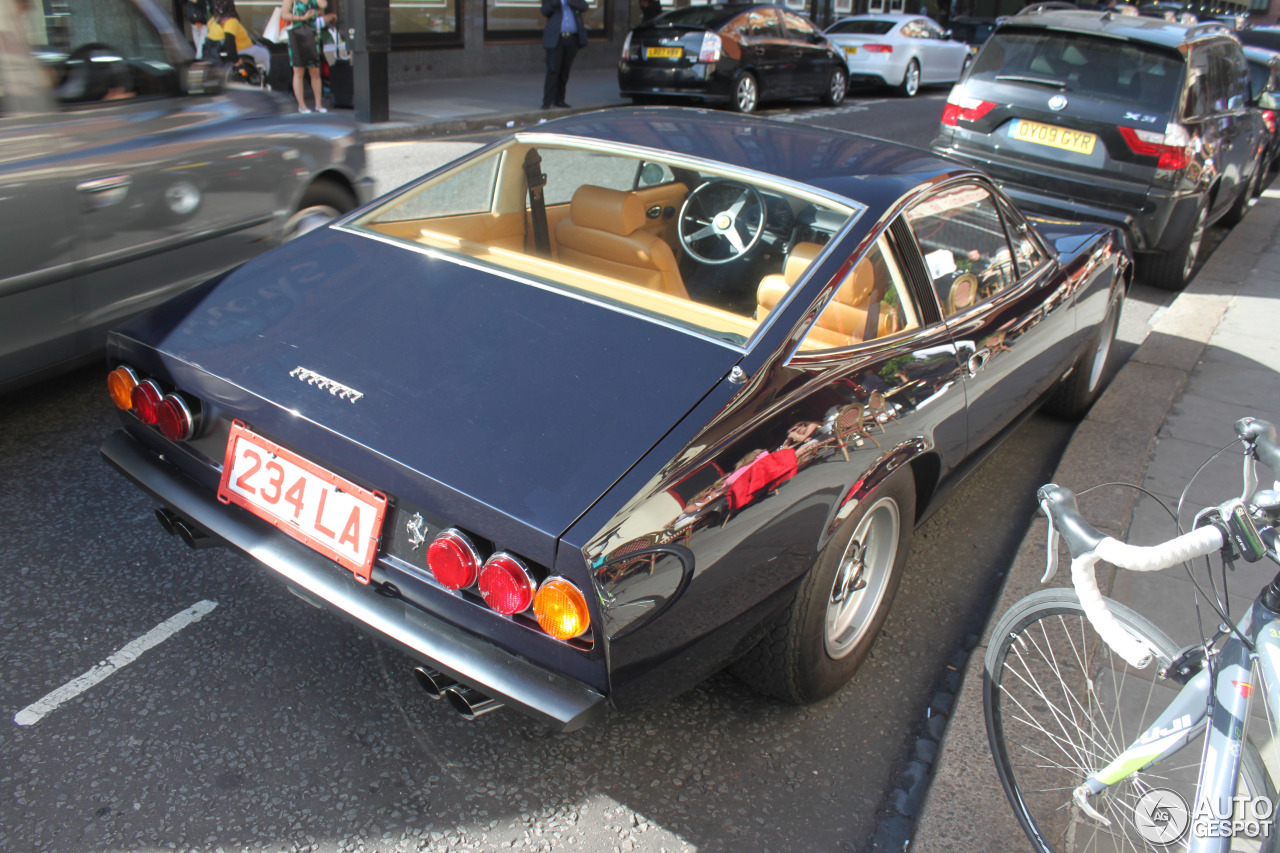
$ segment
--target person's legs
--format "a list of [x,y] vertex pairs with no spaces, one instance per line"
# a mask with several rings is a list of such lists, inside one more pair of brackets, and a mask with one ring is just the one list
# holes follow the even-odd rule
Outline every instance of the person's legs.
[[579,47],[576,35],[568,38],[562,37],[560,41],[562,52],[562,58],[558,74],[556,96],[553,100],[553,104],[559,106],[567,106],[565,101],[566,87],[572,65]]
[[546,74],[544,82],[544,91],[542,105],[544,109],[551,107],[557,99],[560,83],[561,68],[563,63],[565,39],[561,37],[556,47],[546,49]]
[[310,77],[311,87],[315,103],[315,107],[318,111],[323,109],[322,92],[320,70],[319,66],[309,67],[308,72]]
[[293,74],[293,82],[292,86],[298,106],[299,112],[308,112],[305,101],[303,82],[304,75],[308,69],[296,66],[292,68]]

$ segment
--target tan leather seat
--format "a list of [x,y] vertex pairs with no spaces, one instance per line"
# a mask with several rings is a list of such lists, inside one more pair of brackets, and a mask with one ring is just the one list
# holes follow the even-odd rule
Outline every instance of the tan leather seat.
[[757,292],[757,319],[763,318],[775,307],[823,249],[822,245],[810,242],[801,242],[792,247],[785,260],[782,273],[768,274],[761,279]]
[[642,200],[632,193],[584,184],[575,193],[570,204],[569,216],[556,223],[555,233],[560,263],[686,299],[689,299],[673,252],[666,242],[642,228],[645,222],[645,212]]
[[880,276],[886,274],[873,256],[867,255],[854,267],[839,286],[835,295],[820,315],[808,337],[830,346],[846,346],[866,340],[890,335],[899,330],[900,324],[898,312],[881,307],[873,329],[868,329],[869,315],[874,299],[882,299],[889,282],[883,282],[884,287],[878,287]]

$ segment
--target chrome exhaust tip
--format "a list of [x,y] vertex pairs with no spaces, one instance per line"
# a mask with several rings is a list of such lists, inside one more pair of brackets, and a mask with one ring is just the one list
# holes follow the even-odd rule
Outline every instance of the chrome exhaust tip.
[[503,707],[503,702],[492,698],[472,687],[464,685],[456,685],[444,691],[444,696],[455,711],[465,719],[473,720],[480,716]]
[[447,689],[457,684],[456,680],[435,670],[420,666],[413,669],[413,677],[432,700],[440,700]]
[[174,535],[178,533],[175,523],[177,519],[176,515],[169,509],[163,507],[155,509],[155,516],[166,533],[170,535]]
[[185,544],[194,549],[213,547],[219,544],[217,540],[192,527],[189,523],[180,518],[175,518],[172,523],[175,531]]

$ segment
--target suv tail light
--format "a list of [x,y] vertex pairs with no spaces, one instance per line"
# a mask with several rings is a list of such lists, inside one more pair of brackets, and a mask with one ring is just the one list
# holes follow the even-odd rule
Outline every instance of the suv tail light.
[[1262,117],[1268,129],[1268,131],[1274,134],[1277,126],[1276,119],[1276,111],[1270,110],[1262,110]]
[[1130,149],[1138,155],[1158,157],[1157,168],[1163,170],[1179,170],[1185,168],[1191,160],[1189,149],[1191,142],[1190,136],[1182,125],[1170,123],[1164,133],[1121,126],[1118,128]]
[[958,121],[977,122],[996,106],[994,102],[958,95],[954,89],[948,98],[941,117],[941,123],[946,126],[955,127]]
[[712,63],[717,62],[721,58],[722,42],[720,38],[717,34],[710,32],[705,32],[703,37],[698,59],[699,62]]

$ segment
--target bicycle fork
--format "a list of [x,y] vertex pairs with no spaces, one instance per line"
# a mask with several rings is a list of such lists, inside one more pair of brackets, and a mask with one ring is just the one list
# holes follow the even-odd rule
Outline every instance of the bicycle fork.
[[[1072,793],[1075,804],[1086,814],[1108,827],[1111,822],[1091,806],[1089,799],[1141,771],[1150,769],[1179,751],[1200,734],[1211,714],[1213,722],[1206,738],[1196,789],[1196,802],[1188,804],[1188,818],[1212,819],[1232,816],[1250,701],[1256,688],[1253,673],[1254,656],[1236,634],[1231,636],[1205,667],[1193,676],[1161,715],[1109,764],[1093,773]],[[1238,625],[1241,636],[1252,637],[1254,624],[1263,625],[1266,636],[1259,639],[1260,652],[1256,657],[1272,709],[1277,707],[1277,674],[1280,663],[1280,631],[1274,626],[1277,615],[1256,600],[1251,611]],[[1191,853],[1229,853],[1231,840],[1229,832],[1220,837],[1203,825],[1189,823]]]

